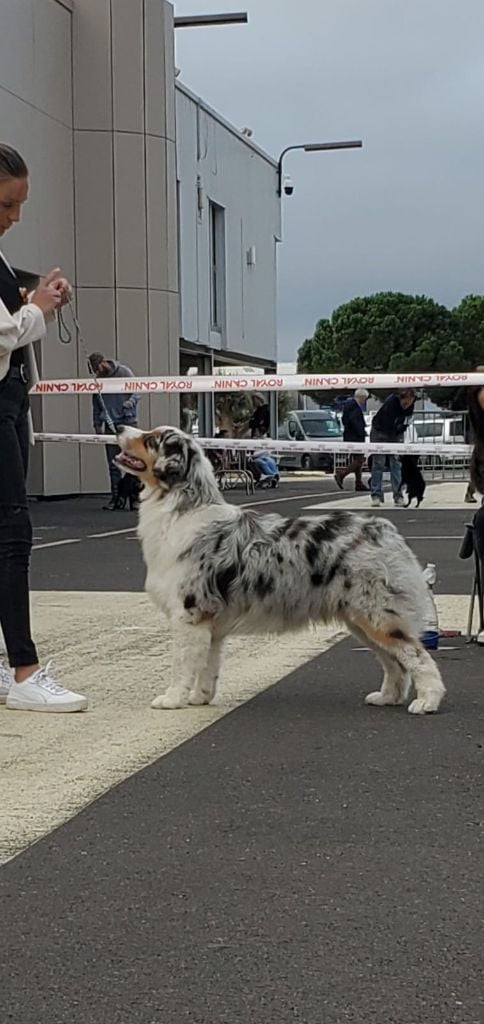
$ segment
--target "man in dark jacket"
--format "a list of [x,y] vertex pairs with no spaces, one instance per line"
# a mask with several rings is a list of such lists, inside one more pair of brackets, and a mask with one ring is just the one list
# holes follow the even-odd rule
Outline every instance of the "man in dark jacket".
[[258,437],[262,438],[268,436],[270,423],[270,410],[263,394],[256,392],[252,395],[253,408],[253,412],[250,418],[248,425],[250,429],[252,438]]
[[[403,441],[404,435],[413,412],[416,399],[416,392],[410,388],[391,395],[386,399],[372,420],[370,436],[370,442],[391,443],[398,443]],[[384,499],[383,492],[383,474],[387,457],[384,453],[372,455],[372,465],[370,486],[372,505],[376,507],[381,505]],[[394,504],[398,507],[405,507],[401,490],[401,463],[398,455],[388,455]]]
[[[469,389],[466,387],[460,387],[457,391],[455,396],[450,406],[453,411],[465,413],[464,425],[465,437],[465,442],[470,445],[474,444],[474,434],[468,411],[468,403]],[[469,481],[464,498],[464,502],[469,503],[476,503],[475,491],[471,481]],[[480,365],[475,368],[474,372],[484,372],[484,366]]]
[[[115,434],[117,427],[121,425],[137,426],[137,407],[140,396],[135,393],[106,393],[101,397],[95,393],[92,398],[93,414],[93,424],[96,434]],[[133,377],[135,373],[131,369],[115,360],[106,358],[102,353],[96,352],[89,355],[89,362],[95,377]],[[106,446],[106,454],[110,479],[111,499],[105,510],[114,510],[121,507],[118,490],[122,474],[113,460],[119,452],[118,444]]]
[[[342,416],[343,430],[343,439],[347,442],[353,442],[364,443],[366,438],[366,426],[363,411],[369,396],[369,392],[364,389],[356,389],[353,398],[348,398],[344,403]],[[364,455],[352,452],[348,465],[336,471],[334,477],[337,486],[343,491],[343,482],[346,476],[355,473],[355,491],[365,491],[369,490],[364,484],[362,478],[362,469],[364,462]]]

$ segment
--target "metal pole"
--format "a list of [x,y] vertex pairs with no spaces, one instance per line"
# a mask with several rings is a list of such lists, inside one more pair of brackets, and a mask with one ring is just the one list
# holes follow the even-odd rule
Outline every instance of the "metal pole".
[[236,24],[248,24],[248,16],[247,12],[235,12],[226,14],[216,14],[185,16],[174,17],[174,28],[180,28],[201,27]]
[[278,161],[277,174],[277,184],[278,182],[277,194],[280,198],[282,195],[282,170],[284,157],[289,151],[298,150],[303,150],[306,152],[312,152],[334,150],[358,148],[362,148],[362,140],[347,140],[347,141],[308,143],[288,146],[281,153]]

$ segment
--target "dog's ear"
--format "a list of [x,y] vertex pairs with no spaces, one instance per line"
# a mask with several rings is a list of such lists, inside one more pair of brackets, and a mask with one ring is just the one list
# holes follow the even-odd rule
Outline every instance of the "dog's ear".
[[196,440],[188,438],[189,458],[186,477],[187,489],[192,495],[192,500],[197,504],[209,503],[219,499],[219,489],[215,478],[213,466]]

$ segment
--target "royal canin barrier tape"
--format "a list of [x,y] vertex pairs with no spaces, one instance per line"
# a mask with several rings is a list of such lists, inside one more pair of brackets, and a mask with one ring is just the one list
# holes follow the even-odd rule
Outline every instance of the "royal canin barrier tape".
[[64,394],[122,394],[186,393],[211,392],[220,393],[262,391],[302,391],[339,390],[363,388],[377,389],[447,387],[474,385],[484,385],[484,373],[388,373],[384,374],[310,374],[288,375],[203,376],[103,378],[99,380],[88,379],[52,379],[42,380],[33,385],[29,392],[33,395]]
[[[472,451],[472,446],[464,444],[448,444],[430,443],[426,444],[410,443],[393,444],[377,443],[323,442],[305,442],[264,439],[235,439],[197,438],[197,442],[204,448],[253,451],[266,450],[270,452],[305,452],[314,453],[327,451],[334,453],[388,454],[441,455],[468,457]],[[117,440],[111,435],[99,435],[56,433],[35,433],[35,439],[39,442],[62,442],[113,445]]]

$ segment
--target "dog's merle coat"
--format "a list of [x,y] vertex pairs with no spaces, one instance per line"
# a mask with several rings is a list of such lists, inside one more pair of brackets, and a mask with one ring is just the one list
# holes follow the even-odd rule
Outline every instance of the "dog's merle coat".
[[176,707],[209,702],[214,695],[223,641],[230,633],[281,632],[319,622],[340,621],[377,654],[385,669],[382,688],[366,697],[369,704],[403,703],[412,683],[417,693],[409,708],[414,714],[437,710],[445,691],[437,668],[418,640],[428,594],[418,561],[394,526],[386,519],[335,510],[316,517],[283,518],[277,515],[263,515],[227,504],[218,490],[211,465],[196,441],[175,428],[163,427],[147,433],[126,427],[120,437],[123,468],[140,476],[144,483],[138,531],[147,568],[146,589],[170,620],[174,636],[173,678],[167,692],[153,703],[157,707]]

